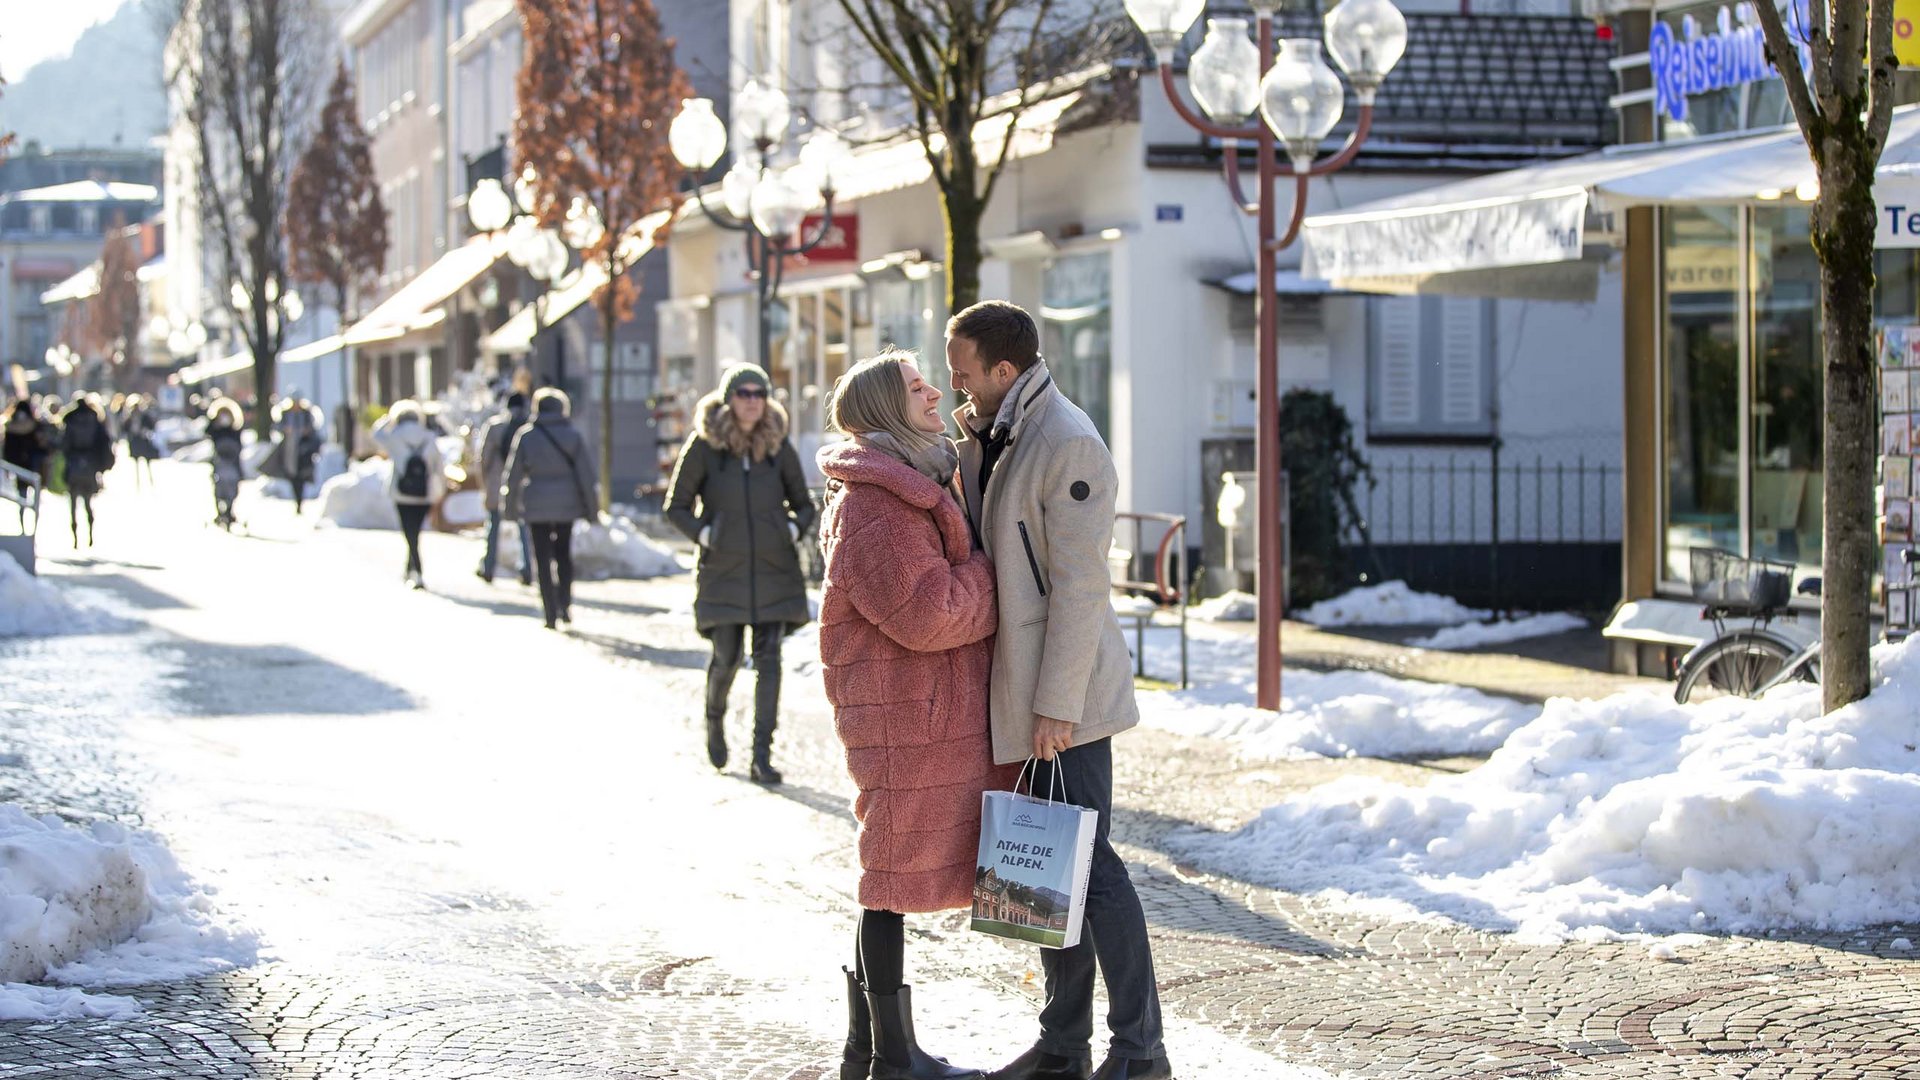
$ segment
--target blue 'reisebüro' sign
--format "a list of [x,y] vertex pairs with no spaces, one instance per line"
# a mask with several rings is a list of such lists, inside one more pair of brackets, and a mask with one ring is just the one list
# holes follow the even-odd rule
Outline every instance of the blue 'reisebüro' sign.
[[[1703,33],[1700,23],[1691,15],[1683,16],[1678,30],[1664,22],[1656,22],[1650,32],[1648,56],[1656,100],[1656,111],[1680,122],[1687,118],[1689,96],[1771,79],[1778,73],[1766,56],[1764,34],[1752,3],[1745,2],[1718,10],[1712,30]],[[1790,0],[1782,6],[1789,35],[1797,41],[1803,71],[1811,65],[1811,50],[1805,43],[1809,0]]]

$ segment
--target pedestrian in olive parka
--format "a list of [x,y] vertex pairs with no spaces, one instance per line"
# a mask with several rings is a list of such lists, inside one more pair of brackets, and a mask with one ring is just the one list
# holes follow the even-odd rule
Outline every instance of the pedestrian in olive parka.
[[737,365],[726,372],[721,387],[701,400],[696,409],[696,429],[683,448],[670,483],[665,512],[674,525],[697,545],[695,618],[698,630],[713,643],[707,683],[706,712],[709,758],[717,770],[728,762],[724,720],[731,686],[740,665],[746,632],[752,630],[752,662],[756,677],[752,780],[777,785],[781,779],[770,759],[779,703],[782,638],[811,618],[796,544],[816,517],[799,458],[788,439],[789,419],[783,407],[771,398],[768,374],[755,365]]

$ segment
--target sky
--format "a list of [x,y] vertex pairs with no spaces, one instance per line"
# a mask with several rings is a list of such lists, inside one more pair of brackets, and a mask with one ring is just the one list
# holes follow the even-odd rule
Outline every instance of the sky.
[[68,53],[83,31],[109,18],[129,0],[59,0],[58,3],[36,4],[33,18],[10,20],[0,31],[0,75],[11,81],[16,80],[34,63]]

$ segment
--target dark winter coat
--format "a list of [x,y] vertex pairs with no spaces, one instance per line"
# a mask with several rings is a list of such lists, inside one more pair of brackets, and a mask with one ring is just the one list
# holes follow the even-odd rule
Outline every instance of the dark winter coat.
[[3,447],[0,447],[0,456],[6,463],[36,474],[44,485],[47,460],[51,453],[53,442],[50,426],[32,413],[25,405],[21,405],[10,416],[5,427]]
[[515,434],[508,455],[503,485],[504,512],[507,518],[537,523],[565,523],[597,516],[597,471],[584,436],[558,411],[542,411],[532,424],[521,427]]
[[141,460],[155,460],[162,456],[155,434],[157,426],[154,417],[143,407],[130,412],[121,425],[127,442],[127,453],[133,458]]
[[303,406],[293,401],[283,401],[274,409],[274,422],[278,439],[273,455],[275,466],[270,474],[289,480],[311,480],[315,470],[315,458],[323,442],[319,432],[321,421],[317,410],[310,405]]
[[60,445],[65,461],[65,478],[68,489],[73,495],[90,496],[98,493],[101,487],[101,475],[110,469],[114,462],[113,439],[105,420],[91,405],[81,402],[70,407],[61,417],[62,431]]
[[670,483],[666,507],[668,519],[689,539],[702,544],[696,569],[695,623],[703,635],[716,626],[782,622],[793,628],[811,620],[808,601],[794,537],[807,534],[815,515],[798,455],[787,439],[788,419],[778,402],[768,401],[763,419],[750,434],[736,429],[725,398],[716,391],[700,401],[696,430],[682,450]]
[[483,502],[489,512],[500,510],[506,467],[514,435],[530,420],[526,408],[518,408],[492,417],[483,425],[480,437]]
[[842,487],[830,502],[821,528],[826,570],[820,620],[820,647],[826,687],[850,775],[860,790],[853,812],[859,821],[860,903],[866,909],[929,913],[968,905],[972,896],[983,791],[1010,787],[1017,769],[995,767],[988,730],[989,681],[997,616],[994,569],[983,552],[974,550],[967,518],[952,494],[913,468],[876,449],[846,442],[820,451],[821,471]]

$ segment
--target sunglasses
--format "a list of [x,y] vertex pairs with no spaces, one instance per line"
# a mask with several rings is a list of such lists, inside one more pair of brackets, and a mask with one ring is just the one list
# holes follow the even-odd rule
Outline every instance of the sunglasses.
[[769,397],[769,391],[763,387],[741,387],[734,392],[734,397],[744,399],[765,399]]

